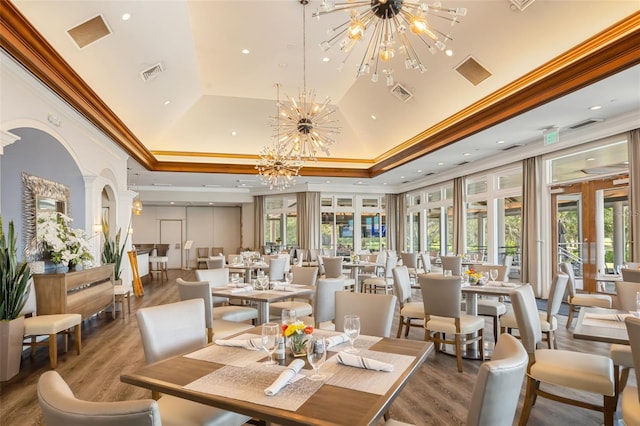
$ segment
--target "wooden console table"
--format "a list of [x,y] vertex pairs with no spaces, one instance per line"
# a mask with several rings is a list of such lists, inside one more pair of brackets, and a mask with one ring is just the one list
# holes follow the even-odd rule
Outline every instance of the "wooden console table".
[[114,293],[114,264],[107,264],[98,267],[63,273],[54,273],[34,274],[33,277],[36,294],[37,313],[41,315],[52,314],[75,313],[81,314],[83,320],[111,306],[113,319],[115,316]]

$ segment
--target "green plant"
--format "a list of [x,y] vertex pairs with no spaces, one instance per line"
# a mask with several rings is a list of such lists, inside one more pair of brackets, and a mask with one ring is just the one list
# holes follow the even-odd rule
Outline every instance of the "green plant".
[[104,217],[102,223],[102,230],[105,241],[103,246],[102,257],[102,264],[113,263],[114,265],[114,279],[118,281],[121,277],[121,265],[129,232],[127,231],[122,245],[120,245],[121,234],[122,228],[119,228],[116,234],[115,241],[109,237],[109,228],[108,223]]
[[18,264],[17,260],[16,239],[14,232],[13,220],[9,222],[8,234],[5,236],[1,215],[0,217],[0,282],[2,299],[0,301],[0,320],[12,320],[18,318],[27,300],[30,289],[28,282],[31,277],[31,271],[25,262]]

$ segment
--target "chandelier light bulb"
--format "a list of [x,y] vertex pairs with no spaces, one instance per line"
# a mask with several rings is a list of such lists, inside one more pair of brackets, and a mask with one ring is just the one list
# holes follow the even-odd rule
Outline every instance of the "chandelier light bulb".
[[[428,69],[421,61],[418,51],[413,44],[434,54],[445,49],[448,41],[452,40],[451,33],[438,28],[447,22],[452,26],[460,22],[458,18],[466,15],[466,8],[444,8],[439,1],[430,3],[425,1],[395,0],[348,1],[339,3],[323,0],[320,7],[312,16],[319,18],[324,15],[338,11],[350,11],[349,20],[328,31],[330,38],[321,43],[322,49],[326,51],[337,45],[342,52],[349,54],[357,43],[364,41],[366,48],[362,60],[358,63],[356,77],[371,73],[369,68],[373,68],[373,74],[377,76],[379,61],[390,62],[395,58],[396,44],[406,68],[424,72]],[[388,74],[386,83],[393,82],[393,77]],[[377,77],[371,79],[377,81]],[[408,27],[411,31],[406,31]]]

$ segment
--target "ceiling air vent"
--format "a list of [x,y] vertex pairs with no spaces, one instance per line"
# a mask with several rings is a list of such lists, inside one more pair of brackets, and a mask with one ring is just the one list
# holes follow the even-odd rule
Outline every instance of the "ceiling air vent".
[[579,129],[583,127],[587,126],[600,122],[604,121],[604,119],[600,118],[591,118],[575,124],[567,127],[569,128],[567,129],[574,130]]
[[406,102],[413,97],[413,94],[406,89],[405,87],[398,83],[399,84],[397,84],[391,88],[391,93],[403,102],[407,103]]
[[514,7],[521,11],[524,11],[528,6],[532,4],[535,0],[510,0],[511,4],[513,5],[512,9]]
[[98,40],[111,34],[111,31],[101,15],[98,15],[68,30],[67,32],[79,48],[81,49],[93,43]]
[[461,166],[469,163],[469,161],[463,161],[463,162],[456,164],[459,166]]
[[501,150],[505,151],[508,151],[515,148],[518,148],[522,145],[516,144],[512,144],[514,145],[511,145]]
[[426,177],[436,174],[435,173],[435,172],[429,172],[423,175],[425,176]]
[[475,86],[476,86],[486,79],[492,75],[489,71],[477,62],[473,57],[469,56],[459,65],[455,69],[456,71]]
[[164,71],[163,66],[159,63],[147,69],[140,72],[140,75],[143,80],[143,81],[147,82],[152,80],[158,76],[156,75],[158,75]]

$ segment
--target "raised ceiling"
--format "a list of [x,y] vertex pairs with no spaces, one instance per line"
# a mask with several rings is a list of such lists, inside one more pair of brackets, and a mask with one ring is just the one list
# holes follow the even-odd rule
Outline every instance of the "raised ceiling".
[[[275,82],[282,84],[282,92],[295,96],[302,85],[302,7],[297,0],[106,1],[14,0],[13,4],[127,128],[115,130],[113,135],[147,170],[231,173],[231,181],[257,182],[253,169],[259,149],[273,139],[269,117],[275,115]],[[309,18],[321,3],[313,0],[306,6],[307,86],[316,90],[319,97],[331,96],[342,129],[330,157],[303,169],[301,174],[314,175],[317,183],[347,176],[354,183],[396,184],[425,175],[419,171],[443,162],[448,168],[465,161],[480,161],[503,149],[490,134],[454,149],[445,146],[481,134],[488,123],[496,124],[549,100],[544,93],[529,94],[514,105],[505,100],[510,95],[534,90],[537,83],[548,89],[551,100],[564,90],[574,90],[597,79],[585,67],[574,86],[553,82],[553,75],[619,39],[638,33],[638,4],[633,1],[535,1],[521,11],[507,0],[475,1],[442,1],[445,6],[468,8],[468,14],[453,30],[452,55],[420,53],[429,70],[424,74],[404,70],[400,60],[394,67],[396,80],[414,95],[405,103],[395,97],[382,79],[375,84],[366,76],[354,78],[361,54],[356,50],[341,72],[336,69],[343,55],[318,48],[328,29],[346,20],[346,15],[332,14],[318,20]],[[526,133],[506,140],[507,145],[527,143],[546,126],[569,126],[590,116],[585,104],[555,115],[557,121],[532,122]],[[103,17],[111,33],[80,49],[67,31],[97,16]],[[615,109],[638,110],[638,90],[640,84],[636,68],[623,80],[628,89],[606,99],[592,99]],[[471,56],[492,74],[476,87],[453,69]],[[142,184],[179,182],[176,174],[142,172]],[[628,56],[617,62],[609,57],[609,69],[619,71],[639,61]],[[147,82],[139,73],[159,64],[163,70]],[[584,45],[586,40],[615,25],[617,29]],[[428,158],[409,162],[430,151]],[[130,20],[121,20],[124,13],[130,13]]]

